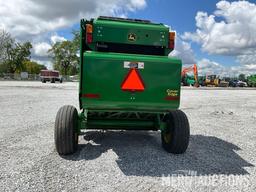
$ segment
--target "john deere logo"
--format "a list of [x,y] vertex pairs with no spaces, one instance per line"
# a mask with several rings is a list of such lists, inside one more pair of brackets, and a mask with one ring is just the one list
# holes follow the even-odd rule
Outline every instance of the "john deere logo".
[[135,41],[136,39],[136,35],[132,33],[128,34],[128,40],[131,41]]

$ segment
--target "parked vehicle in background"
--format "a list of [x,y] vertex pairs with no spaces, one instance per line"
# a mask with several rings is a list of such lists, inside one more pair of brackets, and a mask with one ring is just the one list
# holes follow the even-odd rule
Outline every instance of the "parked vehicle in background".
[[247,87],[247,83],[239,80],[234,80],[230,82],[230,86],[233,87]]
[[217,86],[222,87],[228,87],[229,86],[229,82],[224,79],[222,79],[219,81],[219,85]]
[[78,81],[79,80],[79,76],[77,75],[71,75],[73,76],[69,76],[69,80],[74,81]]
[[40,73],[40,78],[42,83],[46,83],[48,81],[52,82],[50,83],[55,83],[55,81],[59,81],[61,83],[63,82],[63,78],[62,77],[59,73],[59,71],[55,70],[41,70]]
[[232,87],[237,87],[237,84],[238,80],[231,80],[229,86]]
[[243,81],[238,81],[237,84],[238,87],[247,87],[247,83]]

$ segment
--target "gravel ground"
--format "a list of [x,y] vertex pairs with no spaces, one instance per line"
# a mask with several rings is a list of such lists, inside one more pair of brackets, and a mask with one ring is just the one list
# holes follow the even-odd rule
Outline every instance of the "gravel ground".
[[77,91],[78,83],[71,83],[55,84],[35,82],[0,81],[0,191],[109,191],[256,191],[256,148],[256,91],[247,89],[202,89],[184,88],[182,91],[181,108],[188,116],[191,128],[190,144],[186,153],[181,155],[174,155],[166,153],[161,147],[160,132],[109,131],[105,132],[95,131],[88,131],[79,137],[79,151],[73,155],[63,158],[58,155],[54,148],[53,131],[55,116],[58,110],[62,105],[67,104],[78,106]]

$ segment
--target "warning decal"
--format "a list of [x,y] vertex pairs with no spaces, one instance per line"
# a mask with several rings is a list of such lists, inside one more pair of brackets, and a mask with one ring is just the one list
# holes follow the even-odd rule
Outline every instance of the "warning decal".
[[128,73],[123,82],[121,86],[121,89],[125,91],[144,91],[145,87],[142,79],[137,69],[133,68],[128,72]]

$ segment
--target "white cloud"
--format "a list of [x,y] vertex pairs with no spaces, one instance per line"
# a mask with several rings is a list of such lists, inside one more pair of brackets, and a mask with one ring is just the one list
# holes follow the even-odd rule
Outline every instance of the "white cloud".
[[33,50],[36,56],[45,57],[43,56],[48,56],[49,54],[48,55],[48,50],[51,49],[52,46],[49,44],[45,42],[40,42],[42,43],[37,43],[33,45]]
[[128,12],[137,10],[142,9],[146,6],[146,0],[108,0],[104,1],[98,0],[90,1],[92,0],[78,0],[74,1],[66,0],[54,0],[56,1],[48,0],[25,0],[27,1],[19,0],[6,0],[4,1],[0,1],[0,28],[3,28],[8,31],[14,36],[22,40],[34,36],[44,33],[57,30],[61,28],[70,27],[74,24],[79,22],[80,18],[87,18],[96,17],[100,15],[120,16],[121,15],[125,16]]
[[49,69],[53,69],[53,68],[52,64],[50,60],[46,60],[34,59],[30,59],[33,61],[37,62],[38,64],[42,64],[46,66],[48,70]]
[[[202,50],[212,54],[235,55],[250,54],[255,53],[256,43],[256,4],[245,1],[230,2],[226,1],[221,1],[216,4],[217,9],[213,14],[209,15],[204,12],[198,12],[196,16],[196,23],[197,29],[195,33],[186,32],[182,37],[183,39],[190,40],[200,43],[202,46]],[[218,21],[215,19],[218,18]]]
[[[251,3],[247,1],[239,1],[229,2],[225,0],[221,0],[216,5],[217,9],[213,13],[208,15],[208,13],[199,11],[195,17],[197,30],[193,33],[189,32],[185,32],[182,36],[182,40],[190,40],[200,44],[203,51],[204,51],[210,54],[224,55],[228,55],[235,56],[237,61],[243,65],[227,68],[219,67],[222,71],[226,71],[226,73],[241,73],[250,74],[256,72],[256,3]],[[206,60],[201,60],[201,64],[206,63]],[[216,66],[212,62],[210,66]],[[214,68],[209,68],[212,70]]]
[[131,0],[130,3],[127,4],[127,7],[129,11],[134,11],[138,9],[141,9],[146,7],[146,1],[142,0]]
[[237,61],[244,65],[255,65],[256,67],[256,49],[253,54],[248,54],[238,55],[237,57]]
[[49,67],[51,62],[47,52],[50,47],[51,49],[51,43],[67,40],[65,38],[57,35],[56,31],[60,29],[72,27],[75,23],[79,23],[80,19],[84,18],[88,19],[96,17],[100,15],[115,16],[119,16],[126,17],[128,12],[133,12],[146,7],[146,0],[108,0],[104,1],[98,0],[90,1],[92,0],[78,0],[74,1],[66,0],[25,0],[27,1],[19,0],[0,0],[0,29],[4,29],[19,41],[31,41],[33,46],[32,55],[32,59],[48,66]]
[[50,44],[46,42],[40,42],[38,43],[34,43],[31,55],[31,60],[32,60],[40,64],[41,64],[45,65],[48,69],[52,69],[52,62],[50,57],[49,56],[48,50],[52,47],[51,44]]
[[51,35],[51,41],[54,45],[56,42],[60,42],[68,40],[67,39],[63,37],[57,35],[53,35],[52,37]]
[[212,61],[208,59],[202,58],[204,59],[199,60],[197,64],[198,67],[198,71],[199,75],[212,75],[217,74],[215,75],[220,75],[224,76],[227,75],[226,72],[226,68],[222,65],[216,62]]
[[53,44],[57,42],[59,42],[67,40],[67,39],[61,36],[60,36],[56,33],[49,38],[50,43],[49,43],[45,41],[37,43],[33,43],[32,56],[32,60],[33,60],[41,64],[43,64],[48,67],[46,68],[51,68],[51,59],[49,53],[48,54],[49,49],[51,49]]
[[189,43],[186,42],[181,40],[178,35],[176,38],[175,47],[175,49],[168,55],[170,56],[174,56],[182,60],[182,62],[184,65],[189,64],[194,64],[196,62],[195,59],[194,53]]
[[254,74],[256,69],[256,65],[247,65],[233,66],[227,67],[229,66],[225,66],[217,62],[204,58],[200,60],[197,62],[198,70],[199,75],[217,75],[221,77],[226,77],[231,76],[229,77],[236,76],[237,76],[242,73],[246,75]]
[[256,65],[243,65],[239,66],[236,66],[230,67],[231,74],[235,75],[233,76],[238,76],[240,74],[250,75],[255,74],[256,66]]

